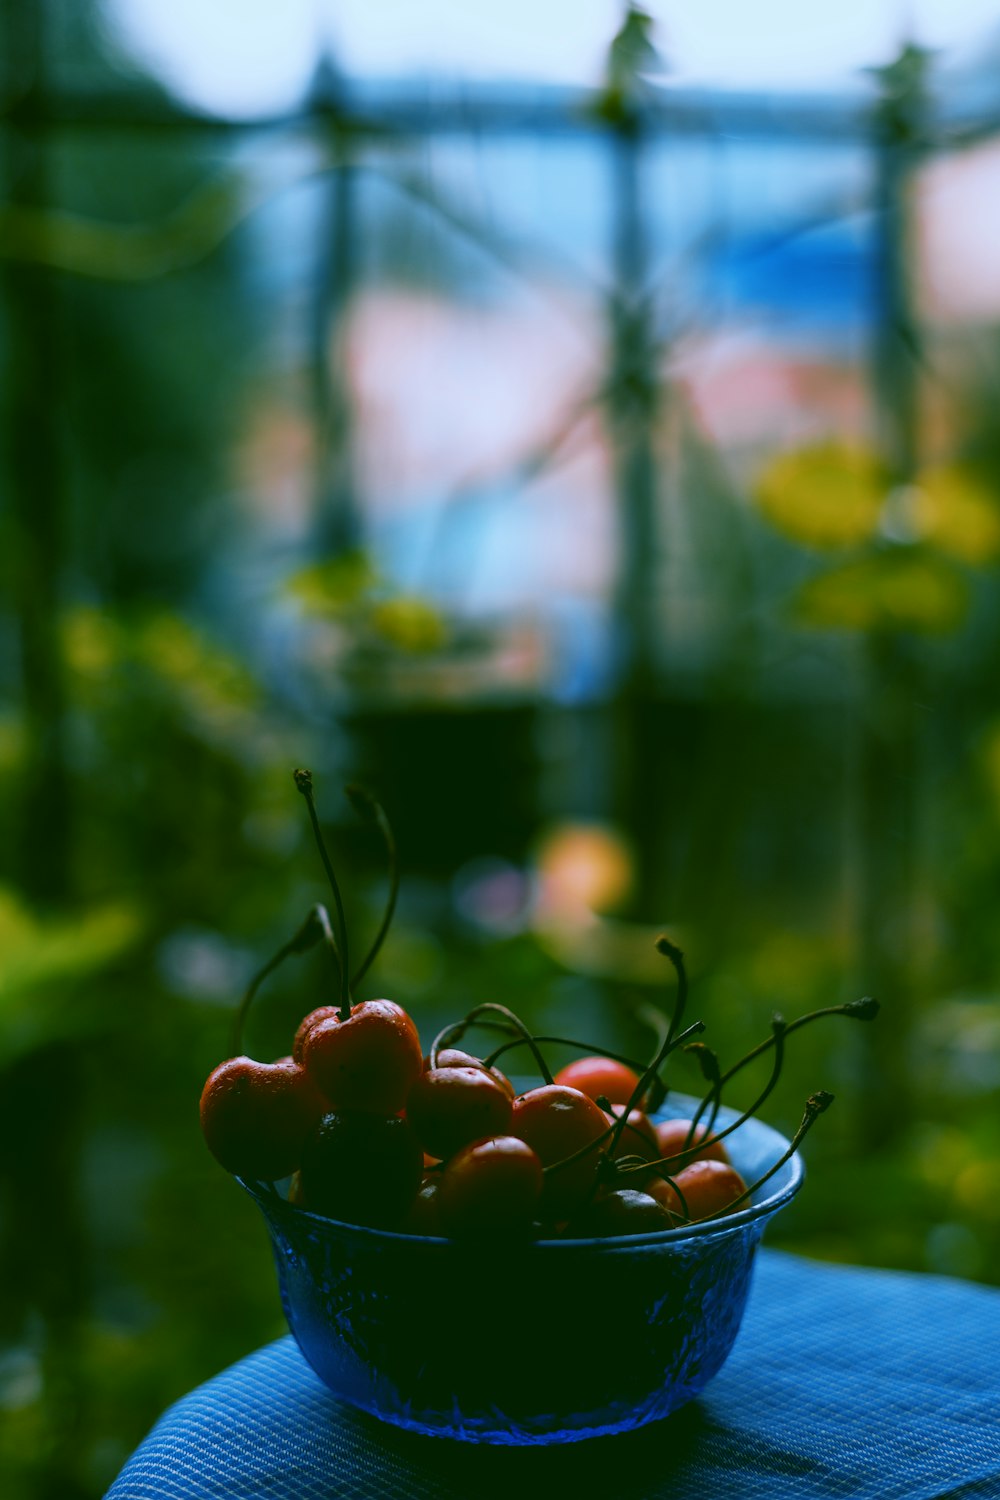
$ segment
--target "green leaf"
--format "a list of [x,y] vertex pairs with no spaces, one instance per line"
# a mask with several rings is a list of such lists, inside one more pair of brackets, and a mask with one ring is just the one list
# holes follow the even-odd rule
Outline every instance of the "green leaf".
[[356,645],[388,646],[406,653],[427,653],[440,649],[446,642],[447,627],[441,612],[428,601],[417,596],[393,593],[365,553],[355,552],[334,558],[302,570],[287,581],[286,588],[308,612],[353,628]]
[[89,606],[68,611],[61,622],[62,644],[70,688],[77,701],[89,708],[102,709],[127,702],[138,684],[170,700],[181,713],[191,718],[206,738],[245,739],[248,713],[258,701],[259,691],[253,676],[235,656],[214,644],[186,620],[166,609],[134,618],[120,618]]
[[913,499],[914,518],[921,538],[953,557],[974,566],[988,564],[1000,558],[1000,508],[994,488],[975,469],[959,464],[947,464],[924,470],[916,482]]
[[118,623],[111,615],[91,606],[80,606],[67,612],[62,621],[62,640],[65,663],[72,677],[87,681],[99,681],[112,674],[122,661],[125,650],[125,641]]
[[375,605],[370,616],[370,626],[382,640],[406,652],[417,654],[433,652],[444,645],[447,633],[445,623],[439,611],[421,598],[398,596]]
[[779,455],[759,474],[753,494],[761,514],[778,530],[793,540],[818,549],[842,549],[863,542],[874,535],[888,488],[887,473],[876,455],[864,448],[833,442],[826,442]]
[[136,626],[130,647],[135,659],[173,692],[179,702],[200,721],[211,723],[252,706],[258,695],[258,689],[250,672],[232,655],[216,646],[182,618],[170,612],[163,612],[147,618]]
[[21,773],[23,769],[28,743],[25,723],[23,717],[13,711],[0,711],[0,779]]
[[74,991],[77,982],[108,966],[135,944],[143,925],[137,911],[123,904],[111,904],[70,917],[51,920],[38,920],[9,888],[0,887],[0,1066],[36,1047],[57,1039],[85,1034],[108,1024],[110,1018],[96,991],[82,1005]]
[[811,579],[797,594],[793,612],[800,623],[818,628],[863,631],[914,631],[926,634],[941,634],[955,629],[963,621],[968,601],[968,589],[962,574],[947,561],[922,550],[876,552],[832,568]]
[[336,617],[343,616],[364,603],[379,582],[379,577],[369,557],[361,551],[353,551],[305,568],[294,574],[286,581],[285,588],[308,612]]

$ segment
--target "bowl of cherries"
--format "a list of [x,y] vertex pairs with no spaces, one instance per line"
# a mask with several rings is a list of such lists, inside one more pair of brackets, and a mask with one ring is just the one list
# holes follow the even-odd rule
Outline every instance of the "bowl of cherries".
[[[687,985],[683,955],[665,935],[656,943],[676,979],[671,1014],[658,1015],[655,1047],[644,1062],[574,1038],[536,1035],[504,1004],[481,1003],[438,1033],[425,1053],[413,1018],[393,1000],[353,998],[391,923],[397,885],[395,845],[384,813],[368,792],[347,789],[357,809],[380,828],[390,857],[390,895],[380,930],[362,965],[352,974],[341,894],[320,831],[309,772],[295,772],[334,898],[335,919],[316,905],[296,934],[254,978],[237,1015],[233,1054],[210,1073],[201,1095],[201,1124],[209,1149],[257,1203],[271,1236],[285,1316],[304,1357],[336,1396],[388,1422],[427,1434],[498,1445],[550,1444],[624,1431],[664,1417],[697,1394],[720,1368],[735,1341],[750,1287],[755,1251],[767,1223],[796,1194],[804,1175],[798,1145],[833,1096],[813,1094],[791,1141],[754,1116],[779,1080],[787,1036],[805,1024],[833,1014],[872,1020],[878,1003],[867,998],[785,1020],[775,1015],[769,1036],[727,1070],[700,1038],[703,1022],[685,1023]],[[258,985],[283,959],[319,943],[329,949],[337,998],[304,1016],[287,1057],[265,1064],[240,1052],[243,1021]],[[722,1091],[744,1066],[769,1055],[769,1075],[749,1110],[724,1106]],[[708,1088],[700,1099],[667,1088],[670,1058],[681,1049],[696,1055]],[[544,1050],[555,1043],[582,1054],[553,1074]],[[488,1034],[489,1046],[470,1046],[468,1035]]]

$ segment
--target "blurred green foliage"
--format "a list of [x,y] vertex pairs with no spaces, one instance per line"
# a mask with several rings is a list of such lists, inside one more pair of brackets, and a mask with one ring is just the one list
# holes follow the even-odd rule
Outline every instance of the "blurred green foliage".
[[425,598],[402,594],[378,573],[371,559],[362,552],[349,551],[299,570],[290,576],[286,585],[289,594],[307,614],[342,624],[352,649],[363,651],[382,648],[418,653],[434,652],[446,644],[448,631],[444,613]]

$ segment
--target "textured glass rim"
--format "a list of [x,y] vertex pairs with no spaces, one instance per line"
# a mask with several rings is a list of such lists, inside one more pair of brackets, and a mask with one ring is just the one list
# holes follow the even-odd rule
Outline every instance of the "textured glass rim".
[[[528,1240],[515,1244],[519,1252],[570,1253],[574,1251],[610,1251],[658,1246],[671,1247],[715,1234],[731,1233],[771,1216],[791,1200],[801,1187],[805,1173],[801,1155],[797,1150],[782,1167],[789,1175],[783,1186],[766,1197],[733,1214],[667,1230],[631,1235]],[[315,1213],[291,1202],[280,1194],[273,1184],[236,1177],[238,1182],[267,1215],[274,1212],[295,1222],[304,1220],[377,1243],[419,1244],[425,1246],[476,1248],[476,1242],[461,1242],[442,1236],[419,1235],[355,1224]],[[788,1149],[790,1141],[773,1127],[752,1117],[747,1123],[766,1129],[781,1146],[777,1159]],[[670,1102],[698,1104],[697,1100],[673,1093]],[[722,1109],[719,1113],[738,1117],[738,1111]],[[506,1250],[515,1250],[515,1245],[505,1245]]]

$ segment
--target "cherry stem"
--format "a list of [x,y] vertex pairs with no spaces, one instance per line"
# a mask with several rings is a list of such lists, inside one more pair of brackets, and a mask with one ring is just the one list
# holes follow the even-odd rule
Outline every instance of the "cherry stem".
[[[808,1013],[785,1025],[782,1032],[782,1038],[801,1027],[828,1016],[841,1015],[866,1022],[874,1020],[880,1012],[880,1003],[874,997],[863,997],[841,1005],[818,1009]],[[700,1104],[688,1136],[689,1141],[711,1099],[712,1111],[706,1131],[711,1133],[720,1104],[722,1091],[726,1084],[743,1068],[776,1043],[777,1035],[773,1034],[753,1048],[714,1081],[714,1087]]]
[[715,1088],[715,1096],[712,1102],[706,1127],[706,1135],[711,1136],[714,1130],[721,1105],[721,1083]]
[[553,1076],[537,1044],[537,1040],[515,1013],[507,1007],[495,1002],[485,1002],[472,1010],[460,1021],[443,1028],[436,1037],[432,1045],[430,1056],[431,1067],[436,1069],[438,1052],[462,1038],[466,1029],[478,1022],[481,1015],[497,1013],[519,1033],[519,1040],[529,1046],[539,1071],[547,1085],[554,1084]]
[[[780,1015],[776,1014],[772,1019],[772,1035],[767,1044],[775,1048],[775,1056],[770,1077],[766,1086],[755,1102],[744,1114],[743,1119],[756,1113],[775,1087],[781,1072],[784,1056],[784,1042],[789,1026]],[[711,1108],[705,1134],[711,1137],[721,1103],[721,1094],[724,1078],[717,1075],[709,1092],[699,1106],[688,1133],[688,1145],[706,1107],[711,1103]],[[730,1133],[734,1127],[730,1126],[726,1133]]]
[[389,880],[389,891],[380,927],[372,944],[362,963],[352,977],[351,984],[355,989],[368,971],[379,952],[390,929],[394,914],[399,890],[399,875],[397,846],[390,822],[378,800],[365,788],[356,783],[345,786],[345,794],[353,807],[365,821],[376,823],[385,847]]
[[[657,1006],[648,1003],[641,1006],[638,1013],[640,1018],[653,1030],[658,1046],[671,1036],[673,1024]],[[651,1113],[661,1107],[667,1095],[667,1087],[658,1073],[651,1084],[645,1104],[646,1111]]]
[[[806,1014],[787,1024],[785,1031],[786,1035],[814,1021],[828,1016],[841,1015],[857,1020],[868,1021],[875,1019],[880,1009],[879,1001],[871,997],[865,997],[840,1005],[822,1008]],[[760,1043],[730,1067],[720,1080],[720,1088],[730,1081],[736,1073],[775,1043],[773,1035]]]
[[694,1043],[684,1049],[697,1057],[704,1078],[711,1086],[705,1100],[701,1101],[689,1126],[684,1143],[684,1150],[691,1146],[704,1109],[714,1093],[719,1098],[718,1091],[720,1087],[720,1066],[716,1052],[704,1044]]
[[683,1218],[687,1222],[691,1222],[691,1215],[686,1198],[675,1177],[665,1172],[657,1170],[656,1175],[662,1178],[671,1188],[680,1202]]
[[342,1021],[348,1020],[351,1014],[350,973],[347,926],[341,892],[326,849],[314,803],[312,772],[307,769],[296,769],[293,774],[296,787],[305,799],[315,839],[326,874],[334,896],[338,925],[339,950],[341,957],[341,975],[339,1013]]
[[[731,1133],[749,1118],[755,1115],[774,1089],[781,1074],[784,1058],[784,1040],[788,1029],[787,1024],[780,1015],[775,1014],[772,1019],[772,1039],[774,1046],[774,1058],[770,1075],[763,1089],[752,1104],[733,1122],[723,1131],[712,1137],[717,1140]],[[706,1134],[711,1135],[719,1104],[718,1089],[717,1085],[715,1102]]]
[[436,1069],[438,1065],[438,1055],[440,1051],[450,1046],[453,1042],[461,1039],[464,1029],[463,1022],[448,1024],[438,1032],[432,1043],[429,1054],[429,1064],[432,1069]]
[[696,1222],[703,1223],[732,1213],[735,1207],[746,1200],[777,1172],[792,1156],[820,1114],[824,1113],[834,1101],[834,1095],[822,1090],[810,1096],[806,1103],[802,1120],[787,1149],[771,1168],[741,1194],[727,1205],[705,1216]]
[[[597,1096],[595,1101],[605,1114],[609,1115],[613,1123],[617,1118],[615,1111],[615,1106],[606,1095],[602,1094]],[[648,1147],[648,1140],[640,1129],[629,1122],[626,1115],[625,1132],[635,1136]],[[648,1164],[648,1159],[640,1154],[635,1159],[636,1170],[640,1169],[643,1164]],[[632,1158],[619,1158],[615,1165],[619,1167],[625,1166],[627,1160],[629,1165],[632,1165]]]
[[673,966],[677,977],[677,994],[670,1024],[665,1035],[657,1048],[655,1056],[638,1081],[627,1104],[616,1124],[616,1130],[611,1141],[609,1152],[613,1153],[631,1110],[636,1107],[657,1078],[666,1056],[687,1038],[704,1030],[704,1023],[699,1021],[691,1026],[675,1040],[675,1032],[685,1009],[688,985],[683,953],[662,934],[656,941],[657,950],[669,960]]
[[316,904],[310,910],[300,928],[252,978],[244,994],[234,1019],[231,1043],[233,1056],[241,1055],[243,1031],[251,1004],[259,988],[266,978],[289,956],[306,951],[322,938],[330,951],[339,982],[341,970],[339,956],[326,908],[320,904]]
[[[535,1035],[534,1040],[539,1043],[569,1046],[588,1053],[622,1063],[635,1071],[642,1071],[646,1065],[629,1057],[589,1043],[566,1037],[550,1035]],[[526,1044],[524,1037],[519,1035],[513,1039],[503,1044],[497,1048],[484,1059],[484,1064],[488,1067],[493,1066],[506,1052]],[[479,1023],[490,1028],[509,1030],[509,1028],[502,1028],[500,1023],[485,1023]]]
[[[772,1021],[773,1034],[772,1039],[775,1045],[775,1060],[770,1077],[762,1092],[750,1107],[722,1131],[712,1135],[710,1128],[706,1130],[706,1137],[711,1136],[712,1143],[719,1142],[736,1130],[760,1108],[776,1085],[781,1071],[784,1055],[784,1035],[789,1028],[777,1014]],[[685,1141],[682,1151],[671,1156],[665,1157],[646,1165],[655,1166],[671,1165],[682,1160],[685,1166],[697,1157],[698,1152],[704,1148],[706,1141],[700,1140],[691,1145],[692,1130],[697,1126],[698,1118],[697,1114]]]
[[557,1161],[543,1166],[543,1174],[554,1172],[576,1162],[596,1150],[609,1140],[616,1128],[615,1124],[610,1124],[603,1132],[593,1140],[584,1144],[568,1156]]
[[673,1037],[683,1017],[688,993],[688,982],[682,952],[662,933],[656,940],[657,951],[668,959],[673,966],[677,977],[677,989],[674,1006],[668,1029],[668,1040]]

